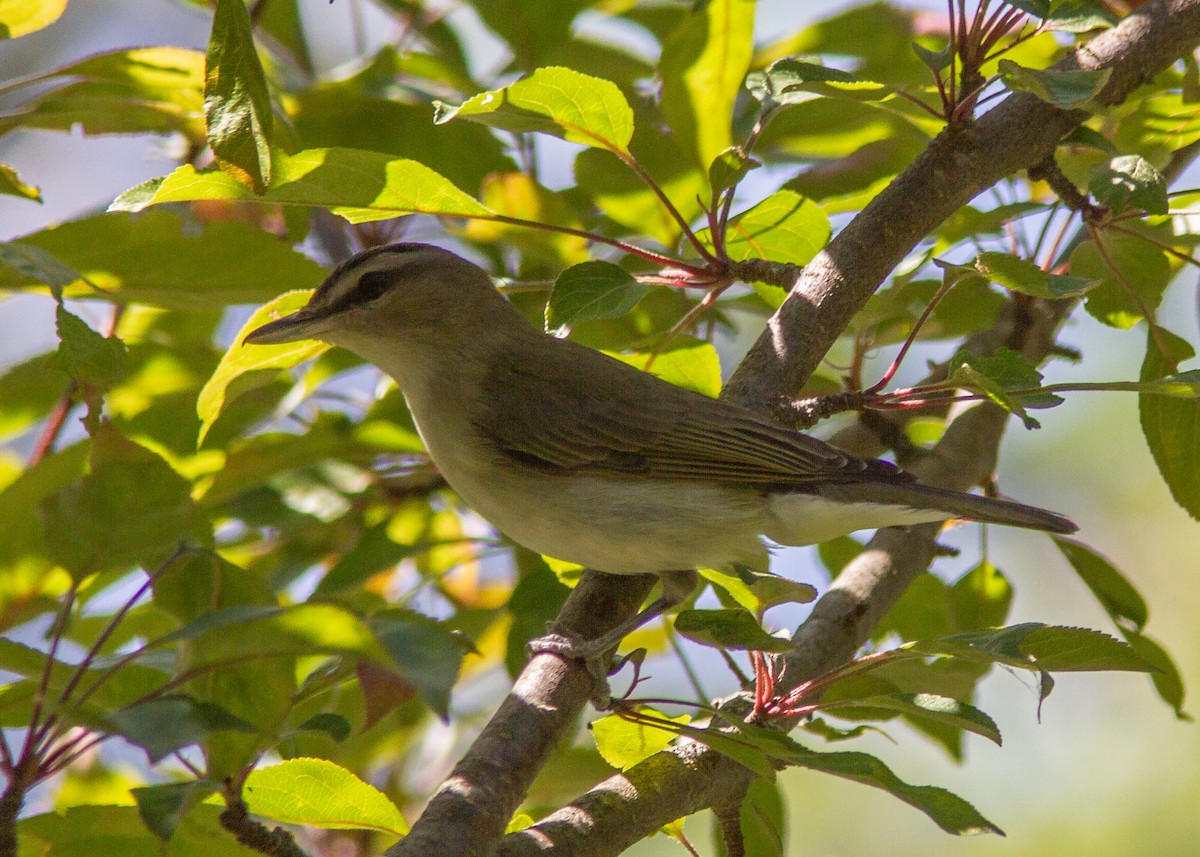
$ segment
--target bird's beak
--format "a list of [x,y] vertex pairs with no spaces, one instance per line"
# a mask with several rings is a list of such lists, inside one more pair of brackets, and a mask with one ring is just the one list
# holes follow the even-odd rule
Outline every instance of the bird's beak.
[[262,345],[275,345],[310,339],[318,339],[324,328],[324,316],[305,307],[289,315],[256,328],[244,337],[243,344]]

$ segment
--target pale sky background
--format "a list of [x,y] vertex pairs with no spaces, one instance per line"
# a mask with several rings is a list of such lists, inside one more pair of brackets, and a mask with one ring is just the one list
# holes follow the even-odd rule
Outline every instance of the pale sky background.
[[[943,834],[920,815],[884,794],[804,772],[787,772],[793,853],[809,855],[1023,855],[1194,855],[1200,831],[1194,805],[1200,796],[1200,740],[1196,727],[1177,723],[1140,675],[1061,676],[1037,723],[1036,697],[1027,677],[1000,673],[985,685],[978,704],[998,721],[1006,736],[1004,749],[970,737],[968,764],[958,768],[902,727],[892,727],[899,747],[878,736],[836,748],[878,752],[907,782],[941,784],[966,797],[1009,833],[1009,838],[954,839]],[[1141,439],[1133,396],[1074,394],[1065,406],[1039,414],[1045,429],[1031,434],[1014,424],[1006,440],[1000,482],[1006,494],[1068,513],[1082,525],[1080,538],[1107,555],[1135,581],[1151,605],[1150,632],[1174,652],[1192,689],[1200,685],[1200,560],[1195,549],[1200,527],[1172,503]],[[0,196],[0,241],[106,206],[121,190],[171,170],[173,161],[157,138],[18,133],[0,139],[0,161],[14,165],[26,181],[42,187],[45,205]],[[203,49],[209,26],[207,14],[191,5],[163,0],[74,0],[61,22],[44,31],[0,46],[0,81],[51,67],[99,50],[161,43]],[[1109,629],[1107,621],[1044,537],[994,528],[989,534],[991,559],[1014,579],[1019,593],[1012,621],[1044,621]],[[1143,347],[1141,335],[1115,332],[1084,318],[1064,332],[1064,342],[1104,358],[1082,369],[1059,362],[1046,369],[1051,381],[1135,378]],[[46,298],[19,295],[0,301],[0,368],[55,346],[52,306]],[[759,3],[759,40],[786,33],[845,4],[775,1]],[[348,31],[349,1],[307,0],[306,13],[332,45],[321,55],[327,63],[346,57],[335,45]],[[1196,271],[1188,269],[1161,314],[1170,326],[1197,342]],[[954,574],[970,567],[980,530],[969,526],[951,538],[966,554],[943,567]],[[816,582],[808,552],[789,552],[778,570]],[[681,854],[679,847],[658,836],[629,852],[636,855]],[[707,854],[707,821],[692,820],[687,831]],[[775,620],[794,625],[795,616]]]

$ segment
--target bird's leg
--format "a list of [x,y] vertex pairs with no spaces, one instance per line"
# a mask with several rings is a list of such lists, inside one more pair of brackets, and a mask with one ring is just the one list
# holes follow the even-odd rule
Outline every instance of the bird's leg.
[[661,595],[632,617],[601,636],[590,640],[582,640],[570,633],[555,629],[543,636],[530,641],[527,648],[531,655],[546,652],[582,661],[595,682],[591,700],[597,709],[604,710],[611,705],[611,695],[607,679],[613,654],[623,638],[633,631],[686,600],[696,588],[698,576],[694,570],[659,572],[662,588]]

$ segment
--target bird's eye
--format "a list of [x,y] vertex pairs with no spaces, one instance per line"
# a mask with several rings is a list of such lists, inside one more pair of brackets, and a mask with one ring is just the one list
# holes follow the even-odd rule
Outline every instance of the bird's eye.
[[357,299],[362,302],[374,301],[388,290],[391,280],[390,275],[384,271],[372,271],[364,274],[358,282],[356,293]]

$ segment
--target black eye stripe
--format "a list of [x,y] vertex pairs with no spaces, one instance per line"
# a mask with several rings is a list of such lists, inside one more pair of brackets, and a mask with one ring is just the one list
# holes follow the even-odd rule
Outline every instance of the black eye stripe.
[[369,271],[360,278],[356,287],[351,294],[352,300],[357,303],[375,300],[388,290],[392,279],[392,273],[385,271]]

